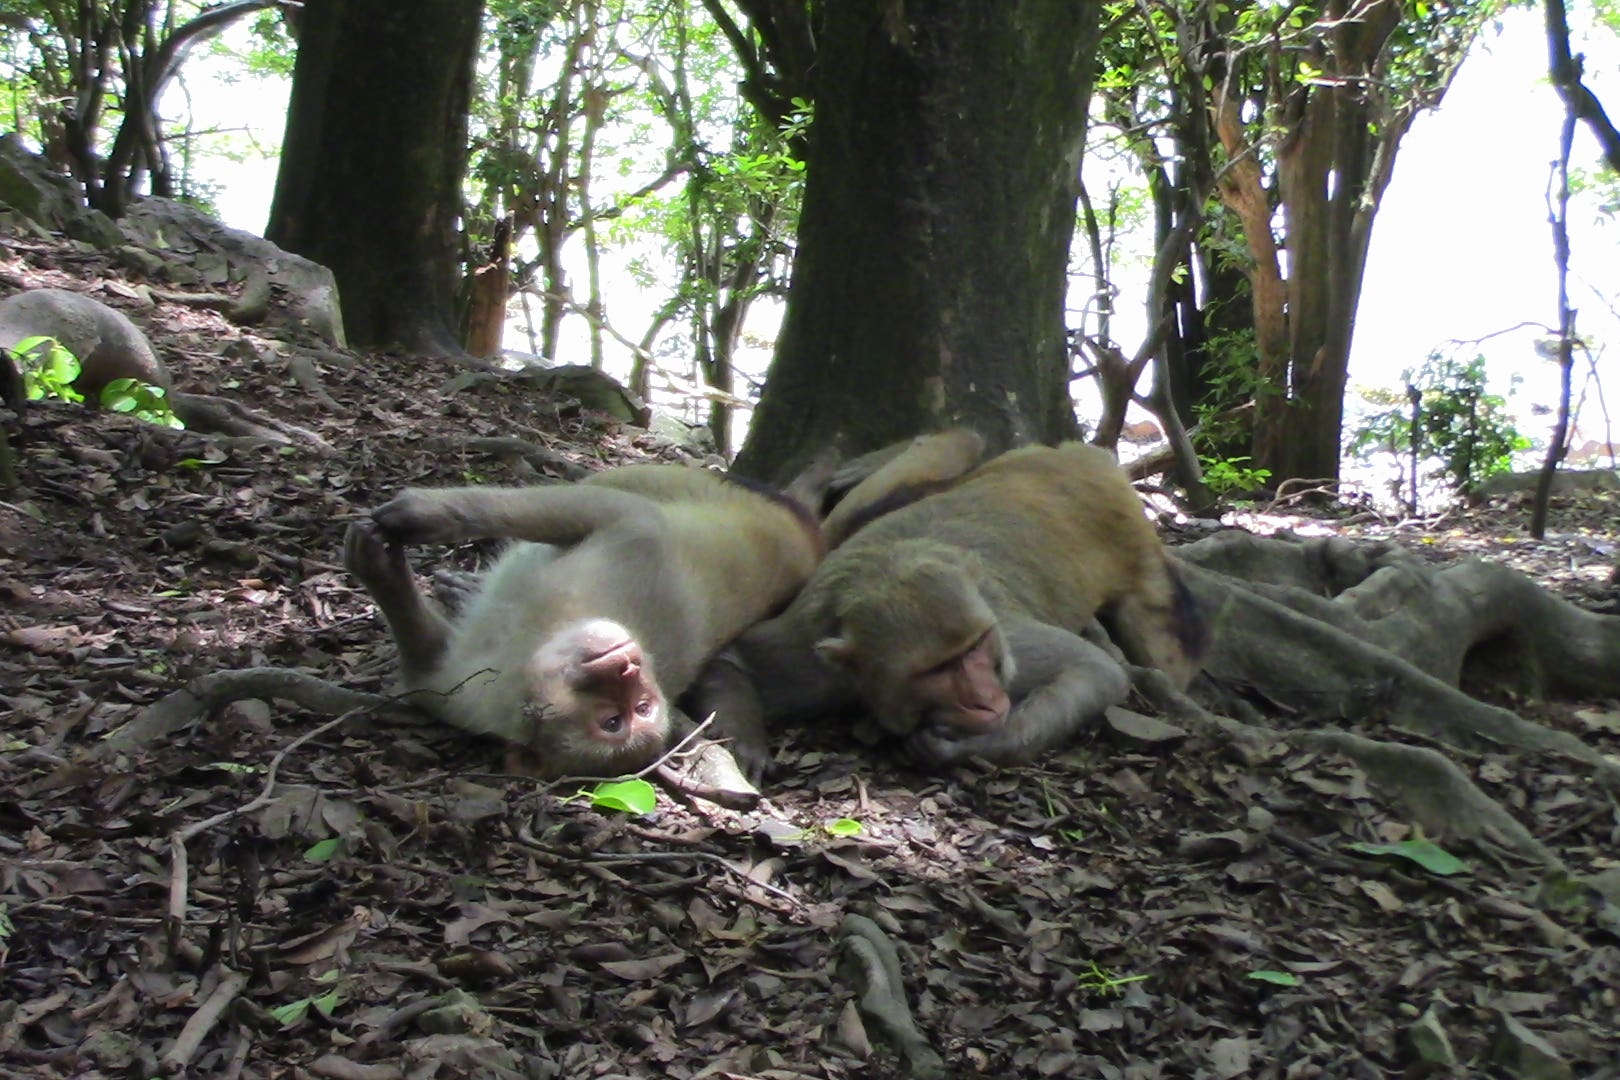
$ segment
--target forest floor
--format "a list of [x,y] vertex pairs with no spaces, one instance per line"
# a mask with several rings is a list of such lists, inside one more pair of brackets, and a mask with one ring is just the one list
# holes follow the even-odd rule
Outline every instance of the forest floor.
[[[1424,1033],[1445,1032],[1461,1065],[1433,1075],[1620,1076],[1620,941],[1573,936],[1530,898],[1534,878],[1478,849],[1458,850],[1473,870],[1448,878],[1352,852],[1350,843],[1401,840],[1410,830],[1344,759],[1294,752],[1256,761],[1202,736],[1138,746],[1101,732],[1037,767],[919,774],[879,749],[845,746],[832,728],[790,737],[764,804],[746,814],[662,798],[656,813],[632,818],[494,771],[499,751],[435,729],[313,714],[275,701],[241,701],[157,746],[99,761],[86,751],[149,704],[204,674],[270,665],[386,693],[394,656],[369,600],[338,564],[345,522],[408,484],[535,481],[531,468],[466,450],[469,436],[514,436],[586,464],[674,455],[667,444],[518,388],[486,383],[451,395],[444,362],[371,355],[320,364],[327,402],[290,377],[289,359],[211,313],[167,306],[137,313],[186,390],[220,394],[319,434],[328,446],[215,446],[67,404],[32,408],[20,464],[25,487],[0,504],[0,1076],[153,1076],[186,1053],[192,1075],[266,1077],[879,1077],[907,1075],[903,1062],[863,1019],[839,952],[845,914],[869,915],[896,945],[916,1024],[955,1077],[1381,1077],[1401,1074]],[[1441,560],[1477,555],[1508,561],[1578,604],[1613,612],[1620,598],[1609,584],[1620,499],[1586,494],[1557,500],[1548,541],[1525,539],[1526,510],[1512,501],[1457,513],[1430,527],[1252,517],[1249,523],[1395,537]],[[1620,815],[1613,800],[1555,770],[1512,809],[1544,830],[1591,835],[1596,865],[1620,866]],[[21,243],[0,260],[4,282],[86,288],[108,268]],[[1549,705],[1616,745],[1620,703]],[[419,567],[474,564],[472,550],[426,553]],[[1467,762],[1488,788],[1501,764],[1488,753]],[[1488,1065],[1503,1031],[1518,1063]],[[861,824],[855,837],[826,828],[842,818]],[[170,839],[189,828],[183,861]]]

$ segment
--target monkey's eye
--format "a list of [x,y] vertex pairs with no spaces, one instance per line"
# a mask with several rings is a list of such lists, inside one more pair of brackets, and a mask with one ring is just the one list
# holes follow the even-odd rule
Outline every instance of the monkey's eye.
[[932,666],[917,673],[914,677],[923,678],[943,674],[962,663],[964,659],[984,646],[990,636],[991,631],[987,630],[976,639],[970,646]]
[[654,709],[653,703],[650,698],[643,698],[636,703],[634,710],[637,716],[643,718],[647,718],[653,713]]
[[605,716],[601,719],[599,726],[607,734],[617,734],[624,725],[624,719],[621,713],[613,713]]

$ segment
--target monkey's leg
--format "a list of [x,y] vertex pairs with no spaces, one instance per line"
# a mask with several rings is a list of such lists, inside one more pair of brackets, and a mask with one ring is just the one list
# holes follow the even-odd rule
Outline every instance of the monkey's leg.
[[1002,632],[1016,666],[1009,690],[1015,704],[1005,723],[996,730],[970,735],[936,725],[921,728],[908,739],[908,749],[927,762],[946,764],[974,756],[1002,764],[1029,763],[1046,750],[1071,738],[1078,730],[1126,697],[1130,688],[1128,675],[1104,650],[1065,630],[1033,621],[1003,619]]
[[507,538],[568,546],[578,543],[601,528],[640,524],[655,532],[662,519],[657,504],[643,496],[598,486],[557,485],[521,488],[473,487],[438,489],[409,489],[372,511],[371,516],[378,529],[394,544],[448,543],[481,538]]
[[1141,588],[1116,602],[1111,618],[1113,634],[1124,652],[1135,663],[1160,669],[1179,687],[1185,688],[1201,668],[1208,645],[1208,627],[1202,611],[1173,564],[1165,559],[1161,568],[1146,577]]
[[399,651],[404,682],[409,686],[431,674],[442,660],[450,638],[450,625],[441,613],[427,602],[418,590],[402,548],[385,540],[373,522],[363,520],[351,524],[345,535],[344,558],[346,567],[362,584],[381,610]]

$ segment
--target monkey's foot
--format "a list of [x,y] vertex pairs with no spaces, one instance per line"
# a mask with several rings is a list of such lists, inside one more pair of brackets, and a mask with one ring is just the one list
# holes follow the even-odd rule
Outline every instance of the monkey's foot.
[[372,520],[361,520],[350,524],[344,539],[344,565],[381,604],[383,598],[415,592],[414,579],[402,546],[387,540]]

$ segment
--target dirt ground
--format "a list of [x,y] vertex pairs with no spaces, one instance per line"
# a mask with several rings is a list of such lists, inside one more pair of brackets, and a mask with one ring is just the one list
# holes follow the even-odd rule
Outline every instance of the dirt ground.
[[[20,463],[25,487],[0,501],[0,1076],[154,1076],[187,1063],[191,1075],[263,1077],[880,1077],[909,1075],[906,1062],[860,1009],[840,925],[848,913],[867,915],[895,945],[915,1024],[954,1077],[1155,1077],[1620,1076],[1620,936],[1558,912],[1535,877],[1491,848],[1458,848],[1465,872],[1446,877],[1350,848],[1411,833],[1345,760],[1294,752],[1255,760],[1200,736],[1137,742],[1100,732],[1038,767],[919,774],[880,748],[842,746],[835,726],[790,737],[762,808],[744,814],[662,798],[655,813],[633,818],[495,771],[499,751],[435,729],[303,711],[275,700],[242,701],[142,752],[92,762],[86,751],[149,705],[200,675],[266,665],[305,672],[352,689],[387,692],[394,662],[380,619],[338,562],[345,521],[406,485],[537,481],[532,464],[470,449],[469,438],[513,436],[585,465],[676,453],[649,436],[523,389],[487,384],[451,394],[444,362],[369,355],[318,363],[327,401],[291,377],[291,356],[204,311],[166,305],[138,313],[184,389],[223,395],[316,433],[325,444],[224,446],[66,404],[32,408]],[[1524,539],[1525,510],[1510,500],[1425,525],[1357,524],[1446,560],[1470,554],[1509,561],[1577,603],[1611,612],[1620,500],[1587,494],[1558,501],[1549,541]],[[1620,811],[1614,798],[1552,765],[1525,784],[1490,753],[1466,761],[1475,779],[1527,820],[1590,845],[1588,865],[1620,873]],[[6,283],[84,287],[106,268],[16,243],[0,263]],[[1620,703],[1554,705],[1562,721],[1620,740]],[[424,553],[419,569],[477,563],[471,550]],[[1245,524],[1335,530],[1346,526],[1268,515]]]

